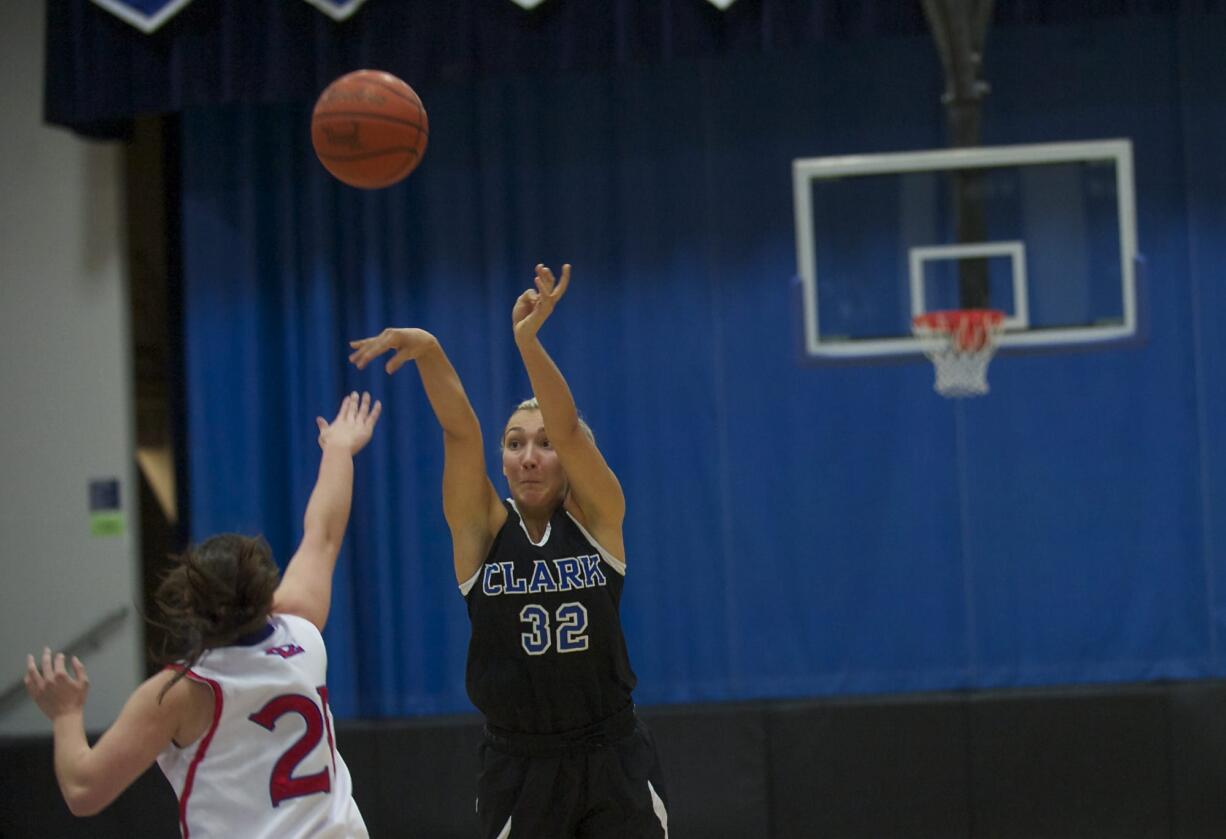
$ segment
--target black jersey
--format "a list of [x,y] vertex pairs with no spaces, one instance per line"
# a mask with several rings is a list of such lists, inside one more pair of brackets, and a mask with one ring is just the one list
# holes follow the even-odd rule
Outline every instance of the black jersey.
[[507,520],[495,538],[483,565],[464,588],[472,630],[467,662],[466,684],[470,699],[492,726],[515,732],[546,734],[575,730],[609,718],[628,707],[635,682],[621,627],[619,606],[624,580],[625,564],[605,552],[561,506],[553,515],[540,544],[532,543],[512,501],[506,501]]

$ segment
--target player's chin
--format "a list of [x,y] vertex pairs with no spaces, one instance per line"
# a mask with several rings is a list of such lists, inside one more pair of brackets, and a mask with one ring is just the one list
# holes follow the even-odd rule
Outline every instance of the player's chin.
[[539,508],[549,506],[555,501],[556,491],[547,484],[539,482],[520,482],[516,487],[514,492],[516,503],[523,507]]

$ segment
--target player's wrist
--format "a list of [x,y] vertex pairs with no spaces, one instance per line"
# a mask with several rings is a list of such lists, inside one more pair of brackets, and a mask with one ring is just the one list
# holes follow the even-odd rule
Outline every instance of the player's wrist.
[[538,341],[538,334],[539,328],[526,327],[517,328],[514,332],[514,339],[517,346],[520,350],[528,349]]
[[323,442],[323,449],[326,455],[330,453],[334,456],[345,456],[352,457],[361,446],[356,439],[339,436],[334,437],[326,437]]
[[411,349],[416,348],[415,356],[419,360],[430,357],[435,357],[442,352],[441,344],[436,337],[432,334],[423,330],[418,329],[414,330],[417,334],[413,341],[405,343],[404,349]]
[[78,705],[67,707],[60,707],[53,709],[48,713],[57,734],[61,729],[72,730],[78,727],[83,728],[83,721],[84,701]]

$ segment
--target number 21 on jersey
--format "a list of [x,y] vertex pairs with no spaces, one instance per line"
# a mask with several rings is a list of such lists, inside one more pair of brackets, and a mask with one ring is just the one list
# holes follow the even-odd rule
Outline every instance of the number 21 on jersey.
[[333,772],[336,764],[335,746],[327,710],[327,686],[316,687],[319,705],[313,698],[299,694],[286,694],[275,697],[247,718],[271,732],[275,731],[279,719],[288,714],[297,714],[305,722],[305,731],[279,758],[274,765],[269,784],[270,799],[273,807],[278,807],[284,800],[319,793],[331,793],[331,780],[327,765],[317,773],[295,777],[293,773],[299,763],[313,751],[326,732]]

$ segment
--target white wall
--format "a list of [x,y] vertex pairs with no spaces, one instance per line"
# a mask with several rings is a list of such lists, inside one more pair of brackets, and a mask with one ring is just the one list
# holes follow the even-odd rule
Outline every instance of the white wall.
[[[123,213],[123,150],[118,144],[90,142],[41,124],[45,6],[34,0],[3,0],[0,6],[0,112],[5,118],[0,164],[0,478],[0,692],[23,674],[25,653],[65,643],[112,610],[125,605],[131,611],[121,631],[84,659],[93,681],[85,721],[92,731],[108,726],[142,673],[141,632],[133,607],[139,600],[134,436]],[[126,527],[122,537],[90,536],[87,489],[90,478],[118,477]],[[0,734],[50,731],[46,721],[28,699],[0,716]]]

